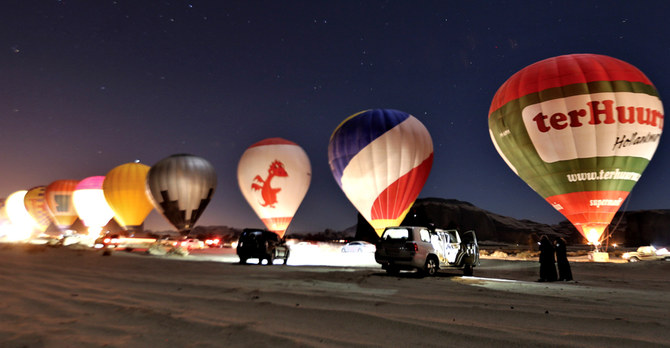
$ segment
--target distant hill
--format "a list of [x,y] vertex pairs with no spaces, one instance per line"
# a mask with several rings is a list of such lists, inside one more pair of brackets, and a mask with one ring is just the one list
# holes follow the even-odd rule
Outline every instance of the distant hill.
[[[477,207],[470,203],[453,199],[431,198],[417,199],[402,225],[427,225],[432,223],[436,228],[458,228],[462,230],[475,230],[479,239],[483,241],[491,241],[529,245],[537,242],[540,236],[545,234],[553,237],[562,236],[571,244],[584,244],[585,241],[579,232],[567,221],[554,225],[550,225],[527,220],[519,220],[493,213]],[[612,230],[610,243],[616,243],[628,245],[639,245],[655,243],[659,245],[670,245],[670,210],[647,210],[621,213],[617,213],[610,226]],[[376,234],[370,225],[359,215],[355,239],[372,240],[376,239]]]
[[[566,238],[569,244],[585,244],[583,237],[567,220],[555,225],[544,224],[529,220],[519,220],[487,211],[477,207],[470,203],[453,199],[431,198],[421,198],[416,201],[402,224],[427,226],[432,223],[436,228],[458,228],[462,230],[475,230],[480,241],[499,242],[534,246],[540,236],[545,234],[554,237],[560,236]],[[650,245],[670,246],[670,210],[647,210],[617,213],[610,226],[612,232],[610,242],[628,246]],[[298,233],[288,232],[286,237],[310,240],[325,240],[354,239],[375,242],[377,238],[376,232],[359,213],[357,224],[341,231],[329,229],[307,233]],[[189,235],[201,238],[219,236],[228,242],[237,240],[242,229],[225,226],[196,226]],[[146,231],[149,235],[180,237],[175,231]],[[106,228],[117,234],[121,228],[112,221]]]

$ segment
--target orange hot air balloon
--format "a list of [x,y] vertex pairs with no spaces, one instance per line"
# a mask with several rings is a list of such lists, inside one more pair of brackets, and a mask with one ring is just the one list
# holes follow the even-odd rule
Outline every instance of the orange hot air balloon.
[[26,209],[35,221],[38,229],[43,232],[46,231],[53,221],[52,217],[46,202],[46,186],[37,186],[28,190],[24,198],[24,202]]
[[72,194],[79,181],[77,180],[58,180],[46,186],[45,193],[47,206],[56,226],[62,231],[66,230],[77,220],[78,216],[74,208],[74,205],[72,201]]
[[489,129],[495,148],[514,172],[572,223],[591,244],[599,245],[603,233],[650,161],[659,143],[663,126],[663,107],[657,91],[649,79],[633,65],[611,57],[592,54],[574,54],[550,58],[528,66],[509,78],[494,95],[489,114]]
[[105,198],[114,213],[115,220],[123,227],[131,233],[142,230],[142,225],[145,219],[154,207],[146,193],[146,177],[151,167],[140,163],[134,162],[120,165],[116,167],[106,174],[102,187]]

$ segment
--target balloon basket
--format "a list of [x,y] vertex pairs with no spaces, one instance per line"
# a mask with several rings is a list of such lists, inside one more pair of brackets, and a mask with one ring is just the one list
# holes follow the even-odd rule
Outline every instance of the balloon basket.
[[609,254],[606,252],[593,251],[588,253],[588,259],[592,262],[609,262]]

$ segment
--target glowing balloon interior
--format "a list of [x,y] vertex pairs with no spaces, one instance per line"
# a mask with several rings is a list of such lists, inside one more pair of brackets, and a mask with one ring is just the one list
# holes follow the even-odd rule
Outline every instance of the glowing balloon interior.
[[31,238],[33,231],[36,227],[36,223],[25,208],[24,199],[27,192],[26,190],[20,190],[9,195],[6,201],[6,212],[12,225],[9,240],[20,241],[27,240]]
[[489,127],[491,139],[498,152],[513,171],[550,204],[572,222],[589,242],[598,245],[603,233],[650,161],[659,143],[663,125],[663,108],[657,91],[647,77],[635,67],[625,62],[606,56],[590,54],[575,54],[550,58],[528,66],[514,75],[503,84],[494,96],[489,114]]
[[96,236],[102,229],[112,218],[114,213],[105,199],[102,187],[105,176],[93,176],[81,180],[75,188],[73,194],[73,203],[76,211],[82,221],[89,231],[89,235]]
[[206,160],[196,156],[184,154],[170,156],[159,161],[148,172],[146,184],[147,195],[151,198],[154,207],[174,226],[183,234],[188,234],[209,203],[214,193],[217,182],[216,172],[211,164]]
[[333,176],[348,198],[361,214],[372,226],[380,236],[386,227],[400,224],[416,199],[428,177],[433,163],[433,145],[431,137],[424,125],[416,118],[401,111],[381,109],[360,112],[349,117],[337,127],[331,137],[328,150],[329,162]]
[[268,229],[276,233],[281,237],[283,236],[308,190],[311,180],[311,164],[304,150],[294,142],[280,138],[268,138],[252,145],[246,149],[239,161],[237,173],[239,187],[246,200]]

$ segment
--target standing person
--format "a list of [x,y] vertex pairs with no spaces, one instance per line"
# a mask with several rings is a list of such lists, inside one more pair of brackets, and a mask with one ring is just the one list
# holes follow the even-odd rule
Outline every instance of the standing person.
[[569,281],[573,280],[571,269],[569,262],[567,258],[566,249],[566,242],[564,238],[560,237],[555,240],[555,250],[556,258],[558,269],[558,281]]
[[537,280],[540,282],[549,282],[557,280],[557,272],[555,264],[555,254],[554,247],[552,243],[546,235],[543,235],[540,240],[539,244],[540,254],[539,258],[540,266],[540,278]]

